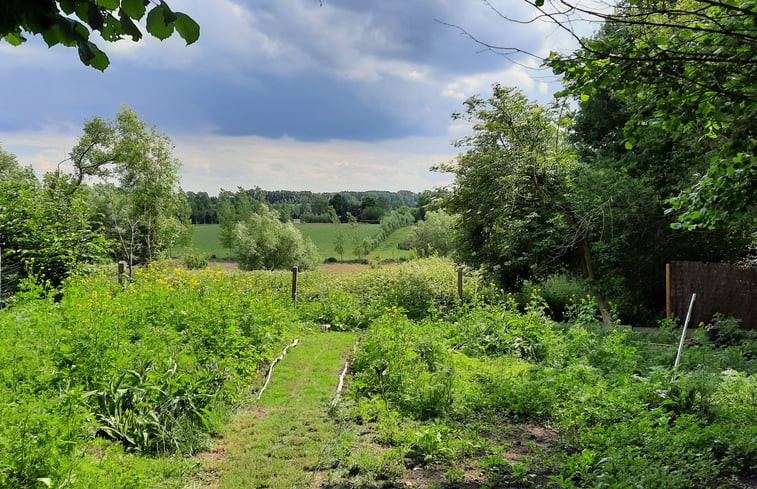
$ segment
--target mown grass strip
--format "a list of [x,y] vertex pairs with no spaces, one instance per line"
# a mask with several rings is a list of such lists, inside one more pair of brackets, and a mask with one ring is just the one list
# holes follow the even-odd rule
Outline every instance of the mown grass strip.
[[313,471],[324,449],[336,435],[336,428],[327,416],[328,404],[335,392],[344,358],[358,337],[353,333],[315,333],[302,338],[297,348],[290,350],[288,354],[277,366],[272,380],[261,400],[239,412],[231,421],[213,452],[202,457],[204,483],[197,482],[189,487],[206,489],[277,488],[285,489],[310,487],[313,477]]

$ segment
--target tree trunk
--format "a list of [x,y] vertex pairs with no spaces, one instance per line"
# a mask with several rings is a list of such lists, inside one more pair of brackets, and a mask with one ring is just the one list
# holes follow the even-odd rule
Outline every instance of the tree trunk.
[[[593,260],[588,241],[584,238],[581,242],[582,256],[586,274],[590,281],[595,281],[595,275],[593,265]],[[596,293],[597,304],[599,308],[602,319],[605,326],[609,327],[612,322],[608,310],[607,305],[602,294],[600,293]]]

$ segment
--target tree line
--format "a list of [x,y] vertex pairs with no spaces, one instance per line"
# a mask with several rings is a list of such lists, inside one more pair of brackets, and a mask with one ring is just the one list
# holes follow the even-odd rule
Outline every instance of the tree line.
[[282,221],[299,220],[303,222],[331,222],[329,208],[333,207],[342,222],[347,222],[349,213],[359,220],[378,223],[384,215],[403,206],[413,208],[417,206],[420,194],[409,191],[374,191],[358,192],[346,191],[337,193],[281,190],[268,191],[257,187],[248,190],[240,187],[235,191],[221,189],[218,195],[210,195],[206,192],[186,192],[186,198],[190,208],[190,221],[194,224],[219,224],[221,219],[219,211],[225,200],[236,206],[246,206],[247,202],[264,203],[277,211]]

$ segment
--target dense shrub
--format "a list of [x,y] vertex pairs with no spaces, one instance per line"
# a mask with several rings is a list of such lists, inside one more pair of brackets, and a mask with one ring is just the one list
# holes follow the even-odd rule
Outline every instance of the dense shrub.
[[566,274],[561,273],[551,275],[541,282],[535,283],[528,280],[523,281],[519,290],[516,295],[517,300],[523,307],[528,304],[533,293],[536,292],[546,303],[550,316],[557,321],[562,321],[566,317],[569,307],[590,292],[588,283],[585,279]]
[[47,187],[30,179],[22,181],[0,182],[0,249],[2,253],[3,293],[14,292],[23,279],[30,276],[49,281],[52,286],[58,287],[66,277],[82,271],[87,264],[98,261],[105,255],[107,247],[103,235],[92,223],[94,216],[82,193],[66,192],[65,181],[49,182],[53,187]]
[[[597,318],[595,300],[582,296],[569,310],[564,323],[555,323],[539,311],[544,301],[534,296],[521,314],[506,302],[495,304],[493,300],[451,309],[433,319],[412,321],[395,309],[374,321],[353,362],[356,418],[375,419],[379,427],[387,426],[386,441],[400,446],[413,463],[443,463],[454,467],[479,441],[466,428],[485,419],[514,422],[545,422],[561,431],[560,442],[540,463],[547,465],[552,486],[564,488],[641,486],[655,488],[716,487],[741,473],[752,473],[757,465],[757,428],[751,420],[757,415],[757,366],[750,358],[752,340],[746,338],[736,344],[716,346],[705,343],[686,350],[676,377],[671,369],[675,348],[651,344],[642,334],[605,327]],[[501,461],[500,482],[516,476],[515,464]],[[399,423],[397,413],[422,422]],[[384,409],[375,409],[366,399],[376,399]],[[524,457],[519,470],[530,464]]]
[[309,238],[304,238],[292,223],[283,223],[279,221],[277,213],[263,206],[258,213],[252,214],[246,222],[237,223],[233,233],[232,248],[237,257],[240,268],[244,270],[264,270],[287,269],[297,265],[301,270],[315,269],[320,262],[320,256],[316,247]]
[[377,316],[387,308],[398,308],[404,311],[410,319],[418,319],[439,313],[448,309],[456,303],[457,299],[455,287],[456,273],[454,264],[446,259],[436,258],[420,261],[413,261],[358,274],[344,280],[345,287],[357,294],[361,299],[365,308]]
[[184,254],[183,259],[184,263],[187,268],[191,270],[196,269],[203,269],[208,266],[209,256],[207,253],[204,253],[193,250],[189,250]]
[[[757,405],[757,364],[751,337],[716,345],[702,340],[687,347],[675,376],[671,367],[676,347],[654,344],[643,334],[605,327],[596,317],[596,302],[583,296],[560,324],[544,314],[544,300],[534,295],[522,313],[502,290],[482,285],[461,301],[456,297],[454,264],[436,257],[341,277],[312,271],[301,275],[298,308],[292,307],[288,272],[254,272],[191,271],[160,263],[136,271],[133,282],[123,289],[112,276],[97,275],[69,280],[58,303],[31,285],[11,308],[0,311],[0,463],[0,486],[89,488],[105,485],[140,488],[157,487],[140,469],[109,475],[107,467],[118,467],[117,458],[93,461],[92,451],[155,454],[189,454],[203,447],[218,414],[239,399],[256,377],[259,366],[272,359],[300,328],[326,323],[334,329],[366,328],[353,360],[344,417],[370,424],[380,442],[397,446],[388,452],[393,464],[443,463],[453,468],[477,456],[490,477],[509,483],[532,462],[547,467],[554,487],[629,487],[643,482],[644,487],[728,487],[729,478],[757,469]],[[559,432],[548,452],[536,450],[512,464],[502,458],[501,438],[511,423],[545,423]],[[518,480],[530,481],[528,470]]]
[[300,216],[300,221],[304,223],[331,223],[331,217],[328,213],[318,214],[309,213],[305,213]]
[[430,211],[425,213],[425,219],[418,222],[410,239],[416,249],[419,256],[424,257],[437,255],[442,256],[449,256],[454,249],[455,239],[454,227],[455,227],[456,218],[440,210],[441,211]]
[[469,356],[488,355],[512,355],[531,360],[538,360],[545,356],[545,343],[553,333],[548,321],[540,312],[532,311],[524,314],[500,305],[482,305],[459,317],[455,324],[455,328],[451,329],[449,341],[451,346]]

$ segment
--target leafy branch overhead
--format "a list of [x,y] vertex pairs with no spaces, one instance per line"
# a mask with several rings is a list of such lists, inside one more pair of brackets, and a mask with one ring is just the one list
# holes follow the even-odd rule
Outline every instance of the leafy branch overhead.
[[195,43],[200,36],[200,26],[187,14],[173,11],[165,1],[137,0],[40,0],[32,2],[17,0],[0,2],[0,37],[15,47],[25,42],[27,33],[41,35],[49,47],[61,44],[68,47],[76,47],[82,63],[102,71],[110,64],[107,54],[89,39],[92,33],[96,31],[104,41],[113,42],[129,37],[135,42],[140,40],[144,34],[136,23],[144,19],[147,32],[162,41],[176,33],[189,44]]
[[[624,99],[632,113],[618,138],[628,152],[641,155],[646,149],[638,145],[650,127],[664,131],[675,140],[695,141],[705,147],[693,158],[688,178],[666,195],[668,212],[678,219],[677,227],[695,229],[737,226],[744,217],[757,224],[757,141],[754,121],[757,116],[757,10],[754,0],[619,0],[615,2],[582,2],[574,0],[522,0],[534,8],[535,14],[526,18],[515,18],[489,0],[484,0],[494,15],[508,22],[522,24],[548,23],[570,36],[580,48],[570,52],[553,52],[543,57],[516,47],[496,45],[477,38],[461,27],[452,25],[489,51],[516,61],[521,54],[535,57],[563,79],[564,89],[559,95],[572,96],[584,103],[606,92],[619,99]],[[597,31],[586,37],[592,25],[601,25]],[[682,145],[675,143],[676,152]]]

